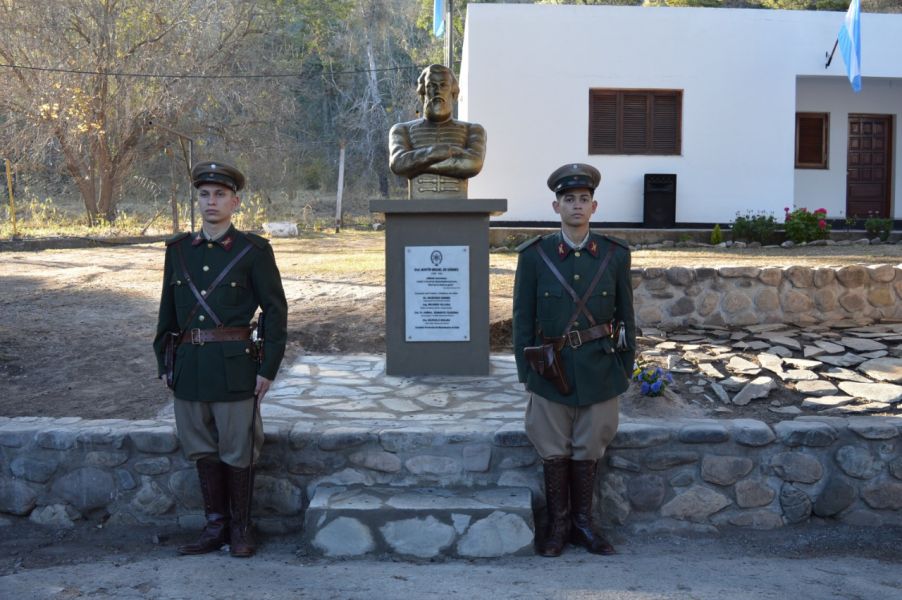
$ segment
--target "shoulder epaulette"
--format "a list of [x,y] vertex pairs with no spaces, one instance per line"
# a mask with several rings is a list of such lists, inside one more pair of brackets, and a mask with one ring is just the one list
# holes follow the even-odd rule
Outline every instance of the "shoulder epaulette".
[[173,236],[169,238],[165,241],[166,246],[169,246],[184,239],[190,235],[192,235],[188,232],[183,232]]
[[254,233],[242,232],[247,238],[249,242],[257,247],[262,249],[266,247],[270,243],[268,239]]
[[515,248],[515,251],[519,253],[522,252],[536,243],[543,238],[541,236],[535,236],[522,243]]
[[606,235],[602,235],[603,238],[626,249],[626,250],[630,250],[629,243],[625,240],[612,236]]

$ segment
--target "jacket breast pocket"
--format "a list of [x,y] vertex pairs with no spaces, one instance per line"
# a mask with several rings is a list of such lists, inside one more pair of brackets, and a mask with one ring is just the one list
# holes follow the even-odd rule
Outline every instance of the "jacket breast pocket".
[[537,287],[537,298],[536,317],[543,334],[547,337],[554,337],[559,336],[562,332],[556,331],[559,327],[555,324],[562,319],[566,320],[569,315],[563,315],[567,310],[564,300],[562,287],[558,285],[546,285]]
[[176,274],[171,277],[169,284],[173,294],[175,305],[179,307],[192,307],[196,302],[187,282],[181,276]]
[[220,285],[220,301],[225,306],[233,307],[238,306],[244,303],[252,296],[246,279],[242,277],[227,277]]
[[256,379],[257,365],[250,352],[250,345],[246,342],[221,342],[225,368],[226,382],[230,392],[252,391],[256,385]]
[[612,319],[614,315],[616,299],[615,289],[612,283],[600,282],[587,301],[587,306],[596,320],[600,322]]

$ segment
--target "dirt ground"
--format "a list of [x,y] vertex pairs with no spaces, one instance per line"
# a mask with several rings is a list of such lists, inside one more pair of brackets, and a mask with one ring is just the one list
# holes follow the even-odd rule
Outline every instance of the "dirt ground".
[[[171,398],[157,379],[151,343],[154,334],[164,255],[164,243],[153,243],[54,250],[12,250],[0,244],[0,416],[37,416],[140,419],[153,417]],[[307,234],[301,238],[273,242],[289,304],[289,342],[285,361],[290,362],[303,353],[384,353],[384,238],[382,233],[345,231],[340,234]],[[776,249],[669,249],[636,251],[633,256],[633,267],[740,265],[838,265],[858,263],[902,263],[902,245]],[[494,351],[503,351],[509,347],[509,323],[516,254],[509,252],[491,253],[491,316]],[[754,403],[745,408],[739,407],[728,417],[768,417],[766,409]]]

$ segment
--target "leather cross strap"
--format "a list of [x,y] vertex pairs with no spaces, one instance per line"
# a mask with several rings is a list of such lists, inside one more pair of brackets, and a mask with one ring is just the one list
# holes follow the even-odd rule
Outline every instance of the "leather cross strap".
[[204,296],[210,294],[218,286],[228,273],[238,262],[252,248],[251,244],[246,245],[227,265],[206,290],[203,295],[199,292],[190,275],[186,265],[180,243],[176,247],[183,275],[191,291],[194,295],[198,302],[193,308],[185,322],[190,324],[199,309],[201,306],[214,322],[217,327],[222,327],[222,323],[215,313],[205,300]]
[[[587,289],[581,298],[566,281],[539,244],[535,246],[537,251],[552,273],[568,293],[574,301],[576,308],[560,338],[545,338],[555,343],[559,341],[562,345],[568,342],[573,348],[577,348],[585,342],[605,336],[602,331],[607,328],[607,335],[611,335],[611,329],[610,324],[597,325],[593,316],[585,305],[600,281],[601,277],[606,270],[615,250],[614,244],[609,244],[605,257]],[[585,330],[574,332],[570,332],[580,313],[585,313],[591,327]],[[576,339],[572,338],[571,333],[576,333]]]
[[197,345],[210,342],[245,341],[250,340],[252,329],[249,327],[233,327],[229,328],[221,327],[205,329],[194,328],[183,332],[179,339],[179,343],[191,343]]

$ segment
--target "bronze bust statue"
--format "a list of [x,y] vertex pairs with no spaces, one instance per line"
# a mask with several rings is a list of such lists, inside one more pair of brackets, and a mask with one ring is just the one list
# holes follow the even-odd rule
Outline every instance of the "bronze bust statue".
[[479,173],[484,163],[486,136],[483,126],[453,119],[453,104],[459,93],[459,85],[452,71],[445,66],[433,64],[425,68],[419,76],[417,91],[423,103],[423,118],[394,125],[389,133],[390,167],[393,173],[409,178],[409,199],[461,199],[467,197],[467,179]]

